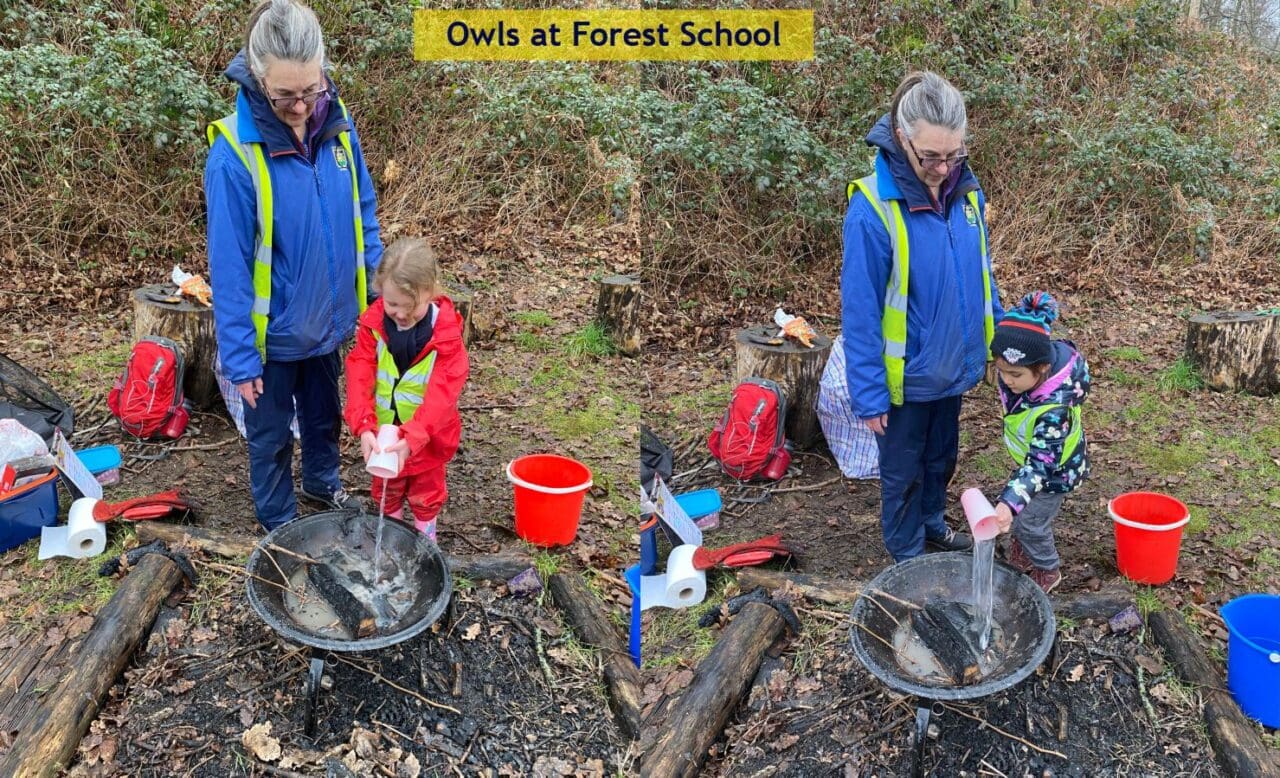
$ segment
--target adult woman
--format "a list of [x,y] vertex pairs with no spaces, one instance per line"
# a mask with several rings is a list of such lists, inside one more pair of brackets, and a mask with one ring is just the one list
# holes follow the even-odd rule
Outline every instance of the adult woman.
[[339,477],[340,402],[337,384],[342,365],[338,347],[353,334],[357,314],[367,305],[367,282],[382,254],[373,188],[351,120],[327,74],[323,35],[314,12],[294,0],[265,0],[251,13],[242,49],[224,73],[239,86],[235,113],[209,125],[210,150],[205,171],[209,259],[220,360],[225,373],[243,399],[252,491],[258,520],[268,531],[296,517],[290,424],[296,408],[301,439],[302,495],[339,508],[358,503],[343,490]]
[[926,543],[950,550],[970,548],[973,540],[948,528],[944,519],[946,489],[957,459],[960,399],[983,375],[995,321],[1003,316],[989,262],[983,195],[966,161],[967,116],[962,95],[941,76],[926,72],[910,74],[896,90],[890,111],[870,130],[865,143],[878,149],[873,174],[850,185],[848,209],[843,227],[842,318],[847,376],[853,410],[877,436],[880,458],[883,538],[889,552],[897,562],[922,554]]

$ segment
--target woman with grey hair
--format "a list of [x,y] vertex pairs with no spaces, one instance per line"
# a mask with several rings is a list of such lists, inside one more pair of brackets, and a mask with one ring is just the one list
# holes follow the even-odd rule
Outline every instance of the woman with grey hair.
[[898,563],[921,554],[927,545],[945,550],[970,549],[973,539],[948,527],[944,513],[947,487],[958,459],[960,397],[983,377],[995,324],[1003,314],[990,264],[984,196],[967,164],[967,118],[963,96],[949,81],[932,72],[908,74],[895,92],[890,111],[870,130],[865,143],[877,149],[873,173],[850,184],[843,231],[842,304],[843,346],[852,411],[876,434],[880,457],[882,535],[888,551]]
[[361,503],[343,490],[339,477],[340,402],[337,381],[342,367],[338,347],[352,335],[358,313],[366,309],[368,281],[382,256],[373,187],[352,121],[327,73],[323,34],[313,10],[294,0],[264,0],[252,11],[243,46],[224,73],[239,86],[234,113],[208,125],[210,149],[205,169],[208,251],[221,368],[242,399],[250,465],[250,483],[258,521],[269,531],[297,516],[292,470],[293,437],[289,426],[296,410],[301,442],[301,495],[332,507],[355,507]]

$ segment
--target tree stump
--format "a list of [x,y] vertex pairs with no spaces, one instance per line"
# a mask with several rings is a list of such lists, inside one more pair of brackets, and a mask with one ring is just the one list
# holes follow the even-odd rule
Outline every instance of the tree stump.
[[463,322],[463,341],[465,346],[470,347],[473,335],[472,320],[474,293],[470,288],[459,284],[450,284],[446,291]]
[[145,286],[134,291],[132,297],[134,305],[134,321],[133,336],[135,341],[149,335],[161,336],[176,342],[181,348],[185,364],[183,390],[186,397],[196,408],[207,409],[222,402],[213,369],[217,351],[213,310],[182,297],[180,302],[159,302],[160,299],[178,297],[171,284]]
[[795,341],[778,336],[779,328],[772,324],[748,328],[738,332],[735,338],[737,361],[735,373],[735,384],[751,376],[768,379],[778,383],[784,392],[787,405],[786,436],[795,446],[806,448],[815,444],[821,432],[816,409],[820,379],[826,364],[833,342],[829,337],[818,335],[813,339],[814,347],[810,349]]
[[1186,353],[1189,360],[1199,370],[1208,388],[1220,391],[1242,391],[1256,395],[1268,395],[1280,391],[1280,315],[1272,312],[1212,312],[1191,317],[1186,338]]
[[624,275],[609,275],[600,280],[596,319],[598,323],[609,335],[614,345],[621,354],[634,357],[640,353],[641,345],[640,314],[641,290],[640,280]]

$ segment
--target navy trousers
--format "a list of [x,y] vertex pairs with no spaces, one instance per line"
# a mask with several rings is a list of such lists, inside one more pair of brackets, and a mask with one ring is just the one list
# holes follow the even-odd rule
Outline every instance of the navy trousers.
[[881,522],[885,546],[897,563],[923,554],[926,539],[944,536],[947,530],[944,518],[947,486],[955,470],[958,455],[960,395],[928,402],[908,403],[890,408],[886,434],[877,437],[880,456]]
[[292,472],[293,440],[290,425],[296,399],[301,448],[302,484],[305,491],[326,496],[340,488],[338,447],[341,415],[338,381],[342,361],[337,350],[331,353],[298,361],[265,363],[263,374],[263,393],[254,409],[244,404],[244,419],[249,452],[251,489],[258,521],[269,531],[295,518],[298,511]]

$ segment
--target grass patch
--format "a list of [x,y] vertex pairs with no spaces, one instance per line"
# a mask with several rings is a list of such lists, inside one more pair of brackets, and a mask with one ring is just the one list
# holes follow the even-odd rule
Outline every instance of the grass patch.
[[530,352],[541,353],[549,352],[552,348],[552,344],[549,339],[539,334],[527,332],[519,332],[514,335],[513,340],[522,350]]
[[1185,441],[1175,444],[1144,444],[1139,447],[1139,458],[1158,476],[1169,476],[1189,472],[1209,459],[1209,452],[1203,443]]
[[560,567],[560,560],[558,556],[540,548],[533,550],[532,555],[535,569],[543,582],[545,587],[548,583],[551,576],[559,571]]
[[1170,392],[1175,391],[1190,392],[1198,390],[1203,387],[1203,382],[1196,368],[1186,358],[1181,358],[1158,374],[1157,384],[1162,391]]
[[1135,592],[1135,602],[1139,611],[1144,618],[1150,614],[1162,610],[1164,606],[1155,589],[1151,587],[1142,587]]
[[1186,527],[1187,534],[1195,534],[1205,531],[1209,525],[1209,518],[1207,513],[1202,507],[1196,506],[1188,506],[1188,511],[1190,515],[1190,519]]
[[1138,347],[1127,346],[1110,349],[1105,352],[1108,357],[1119,361],[1132,362],[1145,362],[1147,358]]
[[1012,461],[1007,452],[1002,447],[997,449],[988,449],[974,454],[971,458],[972,467],[981,475],[990,480],[997,482],[1007,480],[1012,471],[1011,465]]
[[593,322],[578,330],[566,336],[563,341],[564,352],[571,358],[577,359],[585,356],[596,357],[604,357],[612,355],[615,351],[613,344],[606,332],[599,324]]
[[117,337],[113,334],[104,338],[105,346],[71,356],[68,362],[73,375],[81,379],[105,378],[113,377],[122,371],[133,344],[128,338]]
[[453,581],[453,586],[456,591],[467,591],[474,590],[476,586],[475,582],[471,579],[463,575],[455,575]]
[[1078,625],[1078,622],[1073,618],[1065,616],[1057,617],[1057,627],[1060,632],[1068,632],[1075,629]]
[[503,371],[492,365],[485,365],[474,372],[472,379],[474,383],[484,386],[504,396],[513,396],[519,394],[522,387],[521,381],[510,373]]
[[704,602],[689,609],[656,609],[643,628],[642,660],[643,670],[660,669],[698,662],[707,655],[715,644],[719,633],[712,628],[698,627],[698,621],[705,614],[720,607],[726,598],[726,592],[735,579],[730,575],[718,575],[709,585]]
[[554,325],[554,320],[549,313],[539,310],[534,311],[525,311],[512,314],[512,318],[519,323],[526,326],[538,328],[544,328]]
[[1144,381],[1143,376],[1120,368],[1116,368],[1107,371],[1107,378],[1109,382],[1122,387],[1134,387],[1141,386]]

